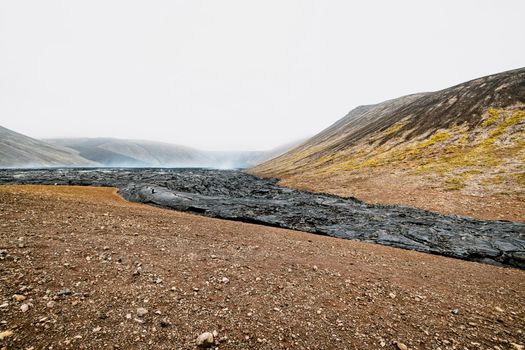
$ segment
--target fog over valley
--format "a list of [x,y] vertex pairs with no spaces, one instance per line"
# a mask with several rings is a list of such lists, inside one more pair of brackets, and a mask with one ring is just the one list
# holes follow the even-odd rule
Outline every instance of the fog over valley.
[[[369,2],[329,1],[251,1],[237,0],[215,1],[156,1],[152,4],[139,1],[1,1],[0,9],[0,125],[36,139],[99,137],[163,142],[202,150],[225,151],[266,151],[294,141],[312,136],[335,122],[356,106],[372,104],[414,93],[439,90],[471,79],[521,67],[525,56],[525,46],[521,45],[524,29],[521,15],[525,12],[524,2],[511,0],[500,2],[480,0],[422,2],[413,0]],[[505,53],[493,48],[496,43]]]

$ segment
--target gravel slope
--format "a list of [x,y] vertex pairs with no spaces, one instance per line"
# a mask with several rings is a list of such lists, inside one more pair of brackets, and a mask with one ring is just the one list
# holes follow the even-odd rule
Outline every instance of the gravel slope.
[[410,348],[416,349],[521,349],[525,342],[525,271],[503,268],[370,244],[236,222],[224,221],[126,202],[117,196],[115,189],[83,187],[39,186],[0,186],[0,347],[20,349],[192,349],[199,334],[216,330],[219,349],[382,349]]

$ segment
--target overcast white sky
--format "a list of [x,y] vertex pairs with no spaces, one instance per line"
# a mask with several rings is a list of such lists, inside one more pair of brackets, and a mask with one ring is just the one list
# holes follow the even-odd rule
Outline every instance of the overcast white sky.
[[480,76],[525,66],[525,0],[381,1],[283,0],[133,1],[129,0],[51,1],[0,0],[0,125],[37,138],[51,137],[104,136],[158,140],[206,149],[220,150],[233,149],[244,150],[267,149],[319,132],[358,105],[374,103],[411,93],[440,89]]

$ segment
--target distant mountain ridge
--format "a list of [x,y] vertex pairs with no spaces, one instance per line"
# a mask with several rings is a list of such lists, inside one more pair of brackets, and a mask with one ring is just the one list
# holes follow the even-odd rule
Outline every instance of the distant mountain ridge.
[[96,166],[100,164],[87,159],[81,156],[74,150],[35,139],[29,137],[0,126],[0,166],[5,167],[37,167],[60,166]]
[[47,142],[76,150],[82,157],[99,163],[105,166],[136,166],[191,167],[236,168],[247,168],[258,164],[283,153],[300,142],[292,143],[267,151],[205,151],[183,146],[166,143],[140,140],[132,140],[109,138],[65,138],[61,139],[46,139]]
[[130,140],[110,138],[65,138],[61,139],[46,139],[45,141],[52,144],[74,149],[83,157],[99,163],[105,166],[153,166],[180,167],[203,166],[210,163],[211,159],[201,151],[187,147],[180,146],[166,143],[137,140]]
[[205,151],[178,145],[160,142],[141,140],[131,140],[111,138],[64,138],[37,140],[2,127],[0,127],[0,167],[76,167],[191,167],[230,168],[249,168],[284,152],[298,143],[291,143],[269,151],[239,151],[227,152]]

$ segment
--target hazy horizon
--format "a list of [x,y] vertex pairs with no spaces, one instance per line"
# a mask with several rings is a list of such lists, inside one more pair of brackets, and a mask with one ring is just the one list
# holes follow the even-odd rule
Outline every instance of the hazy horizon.
[[240,150],[267,150],[317,133],[339,119],[356,106],[375,103],[413,93],[438,90],[479,77],[522,67],[525,50],[523,44],[525,1],[396,1],[379,1],[356,4],[343,1],[156,1],[150,2],[126,1],[40,1],[0,2],[0,125],[34,138],[107,137],[165,142],[211,151]]

